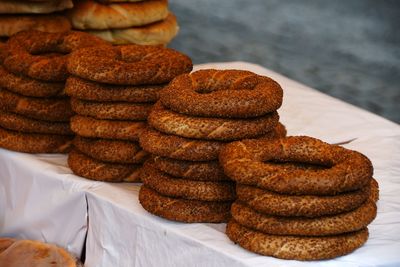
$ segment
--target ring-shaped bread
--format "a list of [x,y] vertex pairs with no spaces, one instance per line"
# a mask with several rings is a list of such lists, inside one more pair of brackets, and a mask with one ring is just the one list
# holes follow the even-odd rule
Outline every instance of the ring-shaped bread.
[[194,200],[211,201],[233,201],[235,198],[235,188],[233,182],[197,181],[174,177],[171,176],[158,170],[151,161],[146,161],[143,166],[140,173],[140,178],[146,186],[165,196]]
[[[293,136],[289,137],[267,140],[246,140],[230,143],[221,150],[219,159],[225,173],[232,179],[241,184],[251,185],[268,190],[285,194],[304,195],[334,195],[338,193],[351,191],[359,189],[368,184],[373,175],[373,168],[369,159],[361,153],[335,145],[331,145],[315,138],[304,136]],[[277,164],[273,162],[286,162],[320,166],[316,168],[307,168],[287,169],[281,164]]]
[[337,214],[353,210],[361,205],[367,200],[370,194],[374,194],[378,195],[379,190],[378,185],[375,179],[371,179],[371,183],[358,190],[339,194],[331,196],[301,195],[288,195],[280,194],[255,187],[241,184],[236,185],[237,199],[243,202],[253,209],[259,212],[272,215],[281,216],[318,217],[328,215]]
[[190,72],[192,69],[192,62],[189,57],[175,50],[159,46],[146,46],[130,44],[132,45],[110,46],[97,46],[80,49],[71,54],[68,61],[68,71],[72,74],[88,80],[96,81],[101,83],[105,83],[121,85],[138,85],[161,84],[168,83],[175,77],[181,74]]
[[155,103],[159,98],[159,92],[167,85],[154,85],[132,86],[102,84],[72,76],[67,79],[65,86],[65,91],[69,96],[78,98],[83,100],[107,102],[112,101],[120,101],[136,103]]
[[15,74],[8,71],[2,66],[0,66],[0,87],[7,89],[9,91],[20,94],[25,96],[40,97],[48,97],[65,96],[64,90],[65,84],[62,82],[48,82],[36,80],[26,76],[20,75]]
[[166,108],[158,101],[154,106],[148,117],[148,121],[149,125],[160,131],[168,134],[177,135],[182,137],[198,139],[224,141],[231,141],[240,139],[260,137],[275,128],[279,120],[279,116],[277,112],[270,113],[261,117],[244,119],[217,118],[207,117],[195,117],[175,112]]
[[[174,135],[165,134],[151,127],[148,127],[142,131],[140,137],[140,144],[143,149],[153,154],[174,159],[196,161],[207,161],[216,160],[222,147],[227,142],[191,139]],[[273,129],[261,138],[277,138],[286,136],[286,128],[280,123]]]
[[71,118],[70,122],[72,131],[81,136],[86,137],[112,139],[122,140],[137,141],[139,140],[139,135],[144,128],[146,127],[146,123],[142,121],[128,121],[106,120],[99,120],[94,118],[76,115]]
[[141,165],[137,164],[128,164],[108,163],[96,160],[82,153],[76,149],[74,149],[69,152],[68,157],[68,165],[75,175],[98,181],[115,182],[140,182],[139,174]]
[[262,255],[275,257],[280,259],[297,260],[303,261],[308,260],[320,260],[333,258],[347,254],[362,246],[368,240],[368,229],[366,228],[356,232],[330,236],[320,237],[287,236],[283,235],[275,235],[267,234],[257,231],[251,229],[241,225],[232,219],[227,225],[226,232],[227,236],[234,242],[238,244],[242,247],[248,250]]
[[176,112],[182,113],[193,116],[236,118],[248,118],[260,116],[276,111],[282,105],[283,91],[279,84],[270,78],[265,76],[258,75],[249,71],[237,70],[221,70],[209,69],[207,70],[201,70],[188,74],[184,74],[175,78],[166,89],[160,94],[160,100],[164,106]]
[[[3,64],[6,69],[16,74],[21,74],[36,79],[47,81],[65,81],[69,74],[67,70],[67,59],[71,52],[78,49],[91,46],[109,46],[111,45],[99,38],[83,32],[70,31],[59,33],[49,33],[31,30],[33,31],[22,31],[12,36],[7,43],[7,54]],[[44,54],[47,53],[56,53],[50,56]]]
[[10,150],[21,152],[30,153],[67,153],[71,149],[73,136],[63,135],[44,134],[30,133],[24,133],[10,130],[6,129],[0,127],[0,147]]
[[95,159],[102,161],[114,163],[118,163],[133,164],[142,163],[148,158],[149,154],[141,149],[138,143],[134,142],[118,140],[101,139],[93,138],[87,138],[80,136],[76,136],[73,141],[73,145],[80,151],[89,156]]
[[0,108],[7,111],[25,116],[31,118],[40,120],[53,121],[68,121],[73,114],[71,107],[69,98],[66,97],[62,98],[40,98],[23,96],[0,88]]
[[139,200],[144,209],[153,214],[169,220],[190,223],[220,223],[227,222],[230,217],[230,210],[231,202],[207,201],[189,200],[169,197],[163,196],[145,185],[142,185],[139,192]]
[[69,122],[52,122],[40,120],[33,119],[13,113],[7,112],[0,109],[0,126],[7,129],[20,132],[29,133],[55,134],[64,135],[72,135],[75,134],[71,131]]

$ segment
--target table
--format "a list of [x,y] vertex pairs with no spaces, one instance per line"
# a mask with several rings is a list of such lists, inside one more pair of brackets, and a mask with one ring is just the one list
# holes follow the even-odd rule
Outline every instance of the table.
[[[17,176],[32,176],[19,179],[12,189],[28,178],[44,184],[50,193],[56,187],[72,200],[62,209],[71,213],[71,206],[81,211],[77,214],[71,215],[76,217],[82,230],[87,228],[86,259],[85,267],[132,266],[285,266],[400,266],[400,197],[398,193],[400,189],[400,128],[397,124],[318,92],[285,77],[256,65],[243,62],[230,62],[199,65],[195,68],[233,68],[249,70],[272,77],[280,83],[284,90],[284,103],[279,112],[282,122],[286,125],[289,135],[310,135],[331,143],[354,140],[343,146],[362,152],[370,158],[374,166],[374,176],[380,185],[380,199],[378,203],[378,216],[369,227],[370,237],[366,244],[351,254],[331,260],[310,262],[286,261],[251,253],[232,243],[224,234],[225,224],[187,224],[168,221],[147,213],[140,205],[137,198],[140,184],[109,184],[85,180],[69,173],[64,156],[36,156],[0,150],[0,203],[6,188],[11,190],[12,186],[3,186]],[[30,229],[26,223],[20,230],[28,231],[38,236],[43,225],[37,224]],[[21,218],[23,213],[16,213],[11,217],[6,209],[7,226]],[[18,167],[23,166],[27,156],[33,161],[31,166],[26,166],[26,171],[19,173]],[[63,220],[52,223],[50,228],[59,231],[63,225]],[[22,203],[26,202],[26,198],[15,195],[14,191],[6,191]],[[33,210],[45,202],[42,198],[38,203],[32,200],[30,204]],[[88,221],[86,226],[82,220],[87,217],[77,203],[87,209]],[[15,165],[12,171],[4,172],[2,167],[8,164]],[[63,234],[69,235],[69,239],[77,233],[79,227],[74,227],[74,232],[69,233],[66,229]],[[72,201],[74,194],[79,195],[79,201],[84,196],[85,202]],[[53,202],[54,208],[63,206],[56,197]],[[35,213],[29,212],[25,217],[35,216]],[[58,187],[50,186],[55,179]],[[49,215],[53,218],[50,213],[45,213],[43,218]],[[1,223],[0,234],[4,233]],[[11,177],[4,180],[4,175]]]

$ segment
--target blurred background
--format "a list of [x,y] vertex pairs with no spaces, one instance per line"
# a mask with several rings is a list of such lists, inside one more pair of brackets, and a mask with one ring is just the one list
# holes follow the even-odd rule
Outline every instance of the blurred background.
[[342,100],[373,112],[400,124],[400,0],[350,0],[346,1],[294,0],[254,0],[250,1],[236,0],[169,0],[170,9],[177,15],[180,26],[180,33],[169,46],[188,54],[196,64],[210,62],[237,61],[246,61],[259,64]]

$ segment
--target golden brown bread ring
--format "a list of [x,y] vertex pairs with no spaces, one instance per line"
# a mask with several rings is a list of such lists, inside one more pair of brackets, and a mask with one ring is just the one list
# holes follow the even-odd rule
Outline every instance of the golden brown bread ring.
[[72,142],[73,137],[65,135],[42,134],[32,133],[23,133],[5,129],[0,126],[0,147],[10,150],[21,152],[30,153],[66,153],[70,150]]
[[184,74],[175,78],[166,89],[160,94],[160,100],[164,106],[176,112],[194,116],[236,118],[247,118],[261,116],[277,110],[282,105],[283,91],[279,84],[270,78],[247,71],[239,70],[221,70],[210,69],[206,70],[201,70],[188,74]]
[[72,74],[86,79],[103,83],[126,85],[166,84],[178,75],[192,71],[192,62],[190,58],[183,54],[177,51],[159,46],[123,45],[121,46],[98,46],[80,49],[71,54],[68,60],[68,71]]
[[126,164],[108,163],[96,160],[82,153],[76,149],[74,149],[69,152],[68,157],[68,165],[75,175],[87,178],[92,180],[110,182],[140,182],[139,174],[141,165],[135,164]]
[[169,220],[190,223],[220,223],[227,222],[230,217],[230,208],[231,202],[200,201],[196,200],[188,200],[163,196],[145,185],[142,185],[139,192],[139,201],[144,209],[151,213]]
[[73,2],[70,0],[46,1],[47,2],[37,1],[34,2],[30,1],[25,1],[5,0],[1,0],[0,10],[0,14],[13,14],[30,13],[28,14],[35,13],[50,13],[67,9],[73,7]]
[[378,186],[375,180],[371,179],[370,185],[365,186],[361,189],[355,191],[329,196],[301,195],[302,196],[292,195],[284,195],[250,186],[239,184],[236,185],[236,191],[238,200],[245,202],[248,206],[257,211],[262,213],[280,216],[292,216],[315,217],[326,215],[336,214],[353,210],[366,201],[371,191],[376,193],[378,190]]
[[164,108],[159,100],[154,106],[149,115],[148,120],[149,125],[162,132],[188,138],[223,141],[229,141],[248,138],[255,138],[265,134],[275,128],[279,119],[277,111],[261,117],[246,119],[210,118],[212,117],[194,117],[178,113]]
[[165,19],[168,14],[168,4],[167,0],[150,0],[134,3],[120,3],[102,4],[92,0],[82,0],[74,3],[74,8],[66,13],[75,29],[86,30],[119,29],[145,25]]
[[98,139],[81,137],[77,135],[73,141],[74,146],[79,150],[85,154],[95,159],[102,161],[114,163],[126,163],[124,164],[142,163],[148,158],[149,154],[141,149],[139,145],[135,142],[116,140]]
[[179,28],[177,20],[175,15],[170,12],[165,19],[146,25],[127,28],[114,28],[103,30],[87,30],[86,32],[101,38],[115,45],[133,44],[146,45],[160,45],[165,46],[179,33]]
[[12,92],[20,94],[25,96],[40,97],[46,97],[65,96],[64,89],[64,83],[60,82],[46,82],[37,80],[21,75],[17,75],[12,73],[8,71],[2,66],[0,66],[0,87],[4,88]]
[[62,135],[72,135],[74,134],[71,130],[68,122],[51,122],[40,120],[31,119],[20,115],[0,110],[0,126],[7,129],[27,133],[57,134]]
[[167,196],[193,200],[212,201],[233,201],[236,197],[234,184],[230,182],[198,181],[185,179],[171,176],[158,170],[151,161],[146,161],[140,173],[140,177],[145,185],[161,194]]
[[149,112],[153,105],[154,104],[142,103],[114,102],[101,102],[81,100],[73,97],[71,100],[71,104],[72,110],[76,113],[80,115],[92,117],[98,119],[121,120],[146,120]]
[[10,112],[18,114],[23,115],[30,118],[49,121],[68,121],[73,114],[71,107],[69,98],[38,98],[22,96],[4,89],[0,89],[0,104],[2,109]]
[[[226,142],[191,139],[186,138],[174,135],[165,134],[151,127],[148,127],[143,130],[140,136],[140,144],[143,149],[153,154],[170,158],[182,160],[199,161],[205,161],[216,160],[222,147]],[[286,136],[286,128],[280,123],[272,130],[261,138],[276,138]]]
[[84,100],[101,101],[107,102],[108,101],[120,101],[138,103],[156,102],[159,98],[159,92],[167,85],[154,85],[132,86],[117,85],[103,84],[82,79],[78,77],[72,76],[68,78],[65,86],[65,90],[68,95]]
[[71,118],[70,122],[72,131],[81,136],[86,137],[112,139],[134,141],[138,141],[140,132],[145,128],[146,124],[145,122],[125,121],[102,120],[94,119],[94,118],[76,115]]
[[227,223],[226,233],[231,240],[247,250],[266,256],[270,256],[282,259],[299,260],[303,261],[308,260],[320,260],[333,258],[347,254],[362,246],[368,240],[368,229],[366,228],[356,232],[349,233],[331,236],[319,237],[312,237],[290,236],[265,234],[261,232],[252,230],[246,227],[241,225],[232,219]]
[[[65,81],[69,74],[66,67],[67,58],[71,52],[80,48],[91,46],[107,46],[109,44],[99,38],[86,33],[71,31],[60,33],[48,33],[37,31],[23,31],[14,35],[8,40],[7,49],[7,55],[3,63],[6,69],[16,74],[21,74],[36,79],[47,81]],[[63,55],[49,57],[40,54],[51,53],[55,52]]]
[[[369,159],[361,153],[335,145],[331,145],[315,138],[304,136],[293,136],[284,138],[267,140],[247,140],[231,143],[225,146],[221,151],[219,159],[225,173],[232,179],[239,183],[254,186],[279,193],[301,195],[334,195],[338,193],[357,190],[368,184],[373,174],[373,168]],[[271,164],[267,161],[293,162],[319,165],[325,167],[318,169],[312,168],[308,169],[286,170],[278,164]]]
[[242,202],[234,202],[231,208],[231,213],[236,222],[246,227],[268,234],[286,235],[307,236],[322,236],[333,235],[357,231],[364,228],[373,221],[377,213],[375,202],[368,200],[356,209],[351,211],[335,215],[317,217],[315,218],[293,217],[286,217],[276,216],[260,213],[252,209]]
[[180,177],[191,180],[206,181],[231,181],[230,178],[225,175],[222,168],[217,160],[211,161],[199,161],[201,162],[192,161],[178,160],[165,157],[153,156],[154,166],[159,170],[163,172],[176,177]]

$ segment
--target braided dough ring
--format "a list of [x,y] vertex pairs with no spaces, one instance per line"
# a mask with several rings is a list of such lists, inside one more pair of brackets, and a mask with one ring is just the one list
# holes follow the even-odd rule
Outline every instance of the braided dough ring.
[[123,86],[117,85],[102,84],[86,80],[76,77],[71,76],[67,80],[65,87],[66,93],[70,96],[85,100],[100,101],[106,102],[109,101],[120,101],[138,103],[156,102],[159,98],[159,93],[166,85]]
[[[226,174],[232,179],[241,184],[252,185],[268,190],[286,194],[307,195],[334,195],[338,193],[357,190],[368,184],[373,174],[373,168],[369,159],[360,153],[335,145],[331,145],[314,138],[302,136],[266,140],[246,140],[229,144],[222,149],[219,158]],[[287,170],[278,164],[270,164],[271,159],[283,162],[294,162],[319,165],[324,168],[294,169]]]
[[141,171],[140,176],[141,179],[146,186],[165,196],[181,198],[186,199],[208,201],[233,201],[235,198],[235,190],[233,182],[222,182],[200,181],[188,180],[171,176],[158,170],[151,161],[146,161]]
[[271,235],[252,230],[239,224],[232,219],[227,225],[226,233],[231,240],[247,250],[266,256],[270,256],[282,259],[301,260],[320,260],[333,258],[347,254],[362,246],[368,240],[368,229],[366,228],[356,232],[342,234],[334,236],[316,237],[285,236],[281,235]]
[[[217,160],[220,151],[225,142],[190,139],[173,135],[169,135],[158,131],[148,126],[140,135],[140,144],[143,149],[153,154],[174,159],[196,161],[206,161]],[[266,139],[282,137],[286,136],[286,132],[285,128],[282,124],[278,123],[278,125],[271,131],[262,137]]]
[[20,94],[25,96],[40,97],[45,97],[64,96],[64,83],[39,81],[22,75],[17,75],[7,71],[4,67],[0,66],[0,87],[4,88],[12,92]]
[[141,103],[114,102],[96,102],[92,101],[80,100],[76,98],[71,98],[71,106],[73,111],[80,115],[82,115],[96,118],[97,119],[122,120],[146,120],[151,108],[152,108],[153,104]]
[[36,119],[50,121],[68,121],[73,114],[70,104],[69,98],[56,98],[52,99],[48,98],[40,98],[28,97],[16,94],[11,92],[4,89],[0,89],[0,104],[4,110],[31,118]]
[[[7,56],[3,63],[6,69],[16,74],[21,74],[36,79],[47,81],[65,81],[69,74],[66,67],[66,62],[71,52],[77,49],[90,46],[104,46],[109,44],[99,38],[86,33],[72,31],[60,33],[48,33],[37,31],[23,31],[14,35],[8,40],[7,51]],[[63,54],[59,56],[51,56],[39,55],[54,52]]]
[[151,0],[135,3],[102,4],[92,0],[80,0],[82,1],[76,2],[73,9],[69,10],[67,14],[72,24],[75,29],[86,30],[84,29],[94,30],[126,28],[137,26],[146,25],[166,18],[168,14],[168,5],[167,0]]
[[153,158],[154,162],[154,166],[159,170],[163,172],[176,177],[180,177],[191,180],[206,181],[230,181],[230,178],[225,175],[221,166],[220,166],[218,161],[208,161],[202,162],[179,160],[173,159],[165,157],[155,156]]
[[144,209],[151,213],[169,220],[191,223],[218,223],[227,222],[230,217],[230,208],[231,202],[215,202],[207,201],[189,200],[174,198],[163,196],[145,185],[142,185],[139,192],[139,200]]
[[66,153],[70,150],[73,137],[64,135],[41,134],[31,133],[23,133],[5,129],[0,127],[0,147],[10,150],[28,153]]
[[221,118],[193,117],[188,115],[180,114],[165,108],[159,101],[155,104],[148,117],[148,124],[162,132],[183,137],[189,138],[210,140],[227,141],[249,138],[255,138],[265,134],[275,128],[279,119],[277,111],[264,116],[250,119],[231,119]]
[[192,71],[192,62],[190,58],[180,52],[170,49],[157,46],[124,45],[122,46],[99,46],[81,49],[71,54],[68,61],[68,71],[72,74],[86,79],[103,83],[126,85],[161,84],[167,83],[178,75]]
[[102,161],[114,163],[126,163],[124,164],[143,163],[148,157],[148,153],[142,150],[138,144],[134,142],[115,140],[99,139],[85,138],[77,135],[73,141],[74,146],[80,151],[89,156],[95,159]]
[[212,69],[196,71],[194,73],[181,75],[175,78],[167,88],[161,93],[160,100],[164,106],[176,112],[194,116],[237,118],[247,118],[265,115],[277,110],[282,105],[283,91],[279,84],[268,77],[258,75],[248,71],[236,70],[217,70]]
[[72,131],[81,136],[86,137],[98,138],[113,139],[121,140],[138,141],[140,132],[144,129],[146,124],[145,122],[125,121],[99,120],[89,117],[76,115],[71,118],[70,123]]
[[98,181],[113,182],[140,182],[139,174],[141,165],[131,164],[127,164],[107,163],[99,161],[89,157],[75,149],[73,149],[68,156],[68,165],[75,175]]
[[32,119],[12,113],[0,110],[0,126],[7,129],[27,133],[35,133],[52,134],[69,135],[73,135],[68,122],[51,122]]
[[333,196],[326,196],[304,195],[299,196],[293,195],[285,195],[279,194],[254,187],[240,184],[236,185],[237,199],[243,202],[253,209],[262,213],[280,216],[293,216],[314,217],[318,217],[326,215],[337,214],[353,210],[361,205],[366,201],[371,191],[378,191],[378,183],[372,178],[370,184],[358,190],[350,192],[338,194]]

